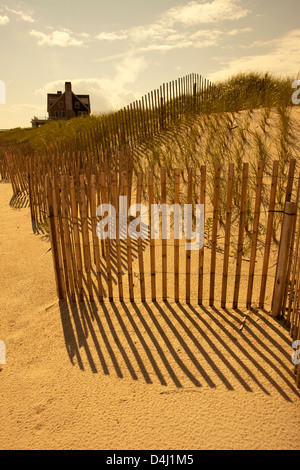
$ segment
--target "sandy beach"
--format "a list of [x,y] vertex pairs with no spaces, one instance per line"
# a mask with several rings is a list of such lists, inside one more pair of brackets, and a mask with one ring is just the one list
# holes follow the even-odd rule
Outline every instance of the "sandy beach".
[[0,187],[0,277],[1,281],[0,338],[6,344],[6,364],[0,367],[0,449],[98,449],[115,450],[248,449],[299,449],[300,393],[296,388],[293,371],[291,340],[285,325],[271,318],[267,312],[210,308],[201,308],[195,304],[155,303],[90,303],[87,298],[80,305],[57,301],[49,239],[46,234],[33,235],[29,207],[14,209],[9,204],[12,194],[11,185],[2,183]]

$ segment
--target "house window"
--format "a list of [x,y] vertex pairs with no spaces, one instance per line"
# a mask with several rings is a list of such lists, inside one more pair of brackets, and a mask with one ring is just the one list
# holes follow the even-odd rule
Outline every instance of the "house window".
[[65,111],[62,111],[61,114],[62,118],[65,118]]
[[63,108],[63,103],[61,100],[59,103],[59,107],[62,108]]
[[56,119],[59,118],[59,112],[57,111],[55,111],[55,117]]
[[80,104],[77,100],[77,102],[75,102],[75,108],[78,109],[80,108]]

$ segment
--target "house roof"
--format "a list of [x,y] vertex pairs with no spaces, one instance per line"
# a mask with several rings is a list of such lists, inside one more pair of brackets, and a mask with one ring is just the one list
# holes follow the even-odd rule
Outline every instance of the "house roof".
[[89,111],[90,109],[90,99],[89,95],[75,95],[84,105],[88,107]]
[[[65,92],[63,93],[60,92],[56,93],[48,93],[47,96],[47,110],[49,113],[50,108],[60,100],[65,94]],[[81,94],[77,95],[72,91],[72,95],[76,97],[86,108],[90,113],[90,99],[89,95],[85,95]]]

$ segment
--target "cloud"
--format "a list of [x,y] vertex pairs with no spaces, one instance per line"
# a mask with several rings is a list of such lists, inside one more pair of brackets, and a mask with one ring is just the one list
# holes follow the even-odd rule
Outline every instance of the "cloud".
[[174,35],[167,38],[164,43],[154,43],[140,48],[139,51],[168,51],[174,49],[183,49],[192,47],[197,48],[201,48],[213,46],[218,44],[218,39],[223,33],[219,31],[198,31],[193,34],[186,34],[188,33]]
[[4,16],[0,15],[0,26],[2,26],[6,25],[10,21],[8,16]]
[[79,36],[85,38],[85,39],[89,39],[90,37],[91,36],[87,33],[80,33]]
[[227,34],[230,36],[235,36],[242,33],[252,32],[253,30],[253,28],[247,27],[246,28],[234,29],[228,32]]
[[128,35],[128,34],[125,29],[123,33],[122,34],[122,30],[120,33],[110,32],[105,32],[99,33],[96,37],[96,39],[110,41],[114,41],[118,40],[127,39]]
[[123,58],[128,55],[128,51],[126,52],[119,53],[117,54],[113,54],[102,58],[98,58],[93,60],[95,62],[101,63],[111,61],[117,59]]
[[30,14],[25,13],[20,10],[17,10],[11,9],[6,6],[5,5],[5,9],[11,13],[12,13],[18,16],[21,21],[28,22],[32,23],[35,22],[35,21]]
[[[72,84],[73,91],[80,94],[85,93],[91,95],[91,105],[94,112],[101,111],[110,111],[116,109],[120,109],[124,107],[129,103],[139,98],[140,96],[128,90],[127,85],[136,81],[139,75],[148,68],[148,63],[144,57],[139,56],[129,53],[124,57],[122,61],[115,65],[115,72],[111,79],[102,78],[68,79]],[[44,98],[46,94],[60,89],[64,90],[64,84],[66,80],[59,80],[48,83],[36,91],[36,95],[42,96]]]
[[142,26],[135,27],[131,28],[128,32],[128,36],[133,42],[138,43],[145,41],[159,40],[163,40],[170,35],[177,33],[176,29],[168,27],[165,25],[158,23],[157,24],[153,24]]
[[211,2],[201,3],[194,1],[189,2],[188,4],[171,8],[164,14],[163,19],[168,23],[173,25],[175,23],[181,23],[185,25],[191,25],[215,23],[227,20],[238,20],[247,16],[250,12],[250,10],[243,8],[239,5],[239,0],[214,0]]
[[191,47],[200,48],[213,46],[217,45],[220,38],[226,35],[235,36],[241,33],[251,31],[252,28],[234,29],[227,33],[214,29],[199,29],[199,25],[211,24],[227,20],[227,21],[238,20],[248,15],[250,11],[241,7],[238,0],[214,0],[210,2],[203,3],[192,1],[185,5],[172,8],[166,11],[159,17],[157,22],[148,25],[138,26],[125,30],[109,32],[102,32],[95,37],[102,41],[110,41],[125,40],[134,48],[138,51],[168,51],[176,48],[181,49]]
[[[220,30],[210,29],[201,29],[194,32],[186,31],[173,33],[164,37],[153,37],[153,41],[145,41],[145,45],[141,45],[142,41],[140,41],[138,46],[134,49],[137,53],[142,52],[156,51],[165,52],[174,49],[183,49],[192,47],[199,49],[207,47],[217,46],[221,40],[228,36],[235,36],[242,33],[251,31],[251,28],[245,28],[241,29],[237,29],[226,32]],[[121,55],[117,54],[101,60],[103,61],[116,58]]]
[[300,31],[300,29],[296,29],[290,31],[284,35],[271,41],[261,43],[260,45],[265,47],[267,45],[271,48],[267,53],[244,56],[240,58],[223,62],[222,67],[217,71],[211,74],[209,78],[213,81],[222,80],[227,78],[237,73],[242,72],[253,71],[268,72],[281,75],[295,74],[296,75],[299,70]]
[[30,31],[30,35],[38,39],[38,45],[43,46],[43,45],[52,46],[64,47],[75,46],[84,46],[88,37],[85,33],[77,36],[82,39],[75,38],[73,32],[69,30],[65,29],[60,31],[54,31],[48,34],[34,30]]
[[125,30],[121,30],[118,32],[102,32],[97,35],[96,39],[104,41],[128,40],[133,43],[139,43],[147,41],[158,40],[163,39],[169,34],[176,33],[176,30],[168,28],[158,23],[156,24],[151,24],[142,26],[138,26]]
[[135,56],[130,54],[124,58],[121,62],[116,65],[116,70],[117,74],[115,80],[120,82],[121,85],[128,83],[133,83],[142,72],[147,68],[148,64],[145,58],[140,56]]

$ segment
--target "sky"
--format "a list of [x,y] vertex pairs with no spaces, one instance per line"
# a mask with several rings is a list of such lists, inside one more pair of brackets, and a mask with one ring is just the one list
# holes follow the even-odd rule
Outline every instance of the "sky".
[[71,81],[74,94],[90,94],[92,114],[120,109],[163,84],[192,73],[197,73],[214,82],[228,78],[236,73],[249,71],[268,72],[295,79],[300,78],[300,45],[299,0],[150,0],[29,0],[21,2],[13,0],[0,1],[0,129],[19,127],[30,127],[33,116],[47,117],[47,94],[63,90],[65,81]]

